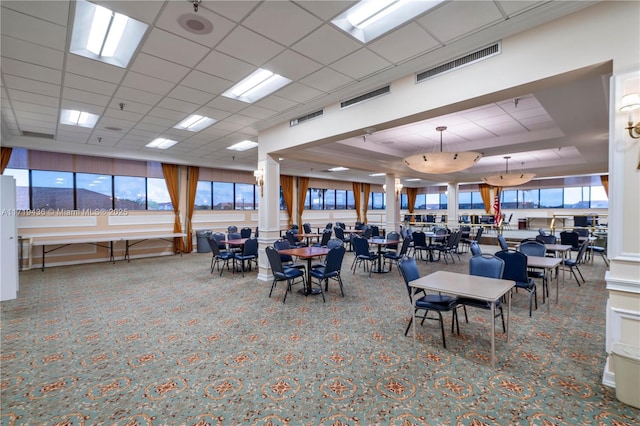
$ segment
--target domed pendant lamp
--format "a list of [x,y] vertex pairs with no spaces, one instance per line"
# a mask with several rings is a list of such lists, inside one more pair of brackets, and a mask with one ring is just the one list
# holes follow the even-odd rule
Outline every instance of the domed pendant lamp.
[[440,132],[440,151],[436,152],[416,154],[405,158],[404,161],[407,166],[416,171],[429,174],[440,174],[457,172],[471,167],[482,157],[481,153],[472,151],[450,152],[444,152],[442,148],[443,144],[442,139],[442,132],[448,128],[445,126],[440,126],[435,129]]
[[509,173],[508,162],[511,157],[506,155],[504,158],[506,161],[506,169],[505,173],[488,176],[483,178],[484,182],[495,187],[511,187],[521,185],[528,182],[532,180],[536,175],[532,173],[524,173],[523,171],[519,173]]

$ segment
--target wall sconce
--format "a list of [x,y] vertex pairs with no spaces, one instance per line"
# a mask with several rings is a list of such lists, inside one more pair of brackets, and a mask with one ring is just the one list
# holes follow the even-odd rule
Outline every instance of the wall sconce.
[[256,180],[256,184],[260,187],[260,191],[262,197],[263,196],[264,178],[264,171],[260,169],[254,171],[254,176]]
[[628,125],[627,129],[631,138],[636,139],[640,139],[640,122],[636,122],[634,125],[632,114],[631,111],[640,108],[640,96],[638,93],[626,94],[623,98],[622,97],[620,111],[625,111],[629,112],[628,121]]
[[[403,188],[403,186],[400,181],[400,179],[396,178],[395,181],[395,193],[396,199],[398,199],[400,195]],[[383,189],[386,193],[386,184],[383,184]]]

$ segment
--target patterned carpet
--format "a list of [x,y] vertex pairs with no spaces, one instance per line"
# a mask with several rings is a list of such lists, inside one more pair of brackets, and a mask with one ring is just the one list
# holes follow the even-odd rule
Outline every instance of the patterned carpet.
[[[2,303],[1,425],[9,425],[469,425],[639,425],[640,411],[616,401],[614,391],[600,384],[605,360],[605,266],[601,258],[582,268],[588,283],[579,288],[571,276],[561,288],[559,304],[541,305],[529,319],[527,295],[521,292],[514,295],[509,341],[497,332],[497,366],[491,369],[488,313],[470,308],[470,323],[460,322],[461,335],[450,335],[450,313],[447,317],[447,349],[442,348],[439,325],[433,321],[417,327],[418,341],[403,335],[410,316],[407,291],[397,271],[369,276],[360,269],[353,275],[348,269],[354,256],[347,252],[343,268],[346,297],[342,298],[336,285],[330,287],[325,304],[321,298],[292,293],[284,304],[282,282],[268,299],[270,284],[257,281],[254,274],[209,274],[210,253],[120,262],[21,271],[19,299]],[[467,272],[469,254],[454,265],[419,262],[423,275],[438,269]]]

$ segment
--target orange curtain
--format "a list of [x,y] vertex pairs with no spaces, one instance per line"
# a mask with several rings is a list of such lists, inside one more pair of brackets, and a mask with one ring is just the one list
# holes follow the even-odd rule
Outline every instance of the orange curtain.
[[605,193],[607,196],[608,198],[608,175],[601,175],[600,178],[605,191]]
[[352,187],[354,195],[354,200],[357,217],[355,221],[360,222],[361,220],[361,184],[356,182],[352,182]]
[[415,203],[417,196],[418,188],[406,188],[407,192],[408,209],[411,214],[411,215],[410,221],[414,221],[414,217],[413,215],[414,211]]
[[11,156],[12,150],[12,148],[8,147],[0,147],[0,174],[2,174],[7,166],[9,162]]
[[298,191],[298,226],[302,229],[302,214],[303,214],[306,197],[307,189],[308,191],[309,177],[299,177],[298,180],[299,184]]
[[367,224],[367,218],[368,204],[370,193],[370,185],[371,184],[366,183],[362,184],[363,190],[363,223]]
[[282,188],[283,196],[288,216],[288,230],[293,223],[293,219],[292,215],[293,209],[293,176],[280,175],[280,184]]
[[188,169],[188,182],[187,205],[188,209],[187,220],[187,234],[185,252],[190,253],[193,249],[193,243],[192,236],[193,230],[192,223],[192,219],[194,211],[195,200],[197,187],[199,174],[199,167],[194,167],[190,166]]
[[490,186],[491,185],[485,184],[479,184],[479,191],[481,195],[486,213],[490,213],[492,205]]
[[[182,231],[179,212],[179,169],[177,165],[162,163],[162,168],[163,174],[171,200],[175,214],[174,225],[174,233],[181,233]],[[183,251],[183,239],[180,237],[174,237],[174,252],[178,253]]]

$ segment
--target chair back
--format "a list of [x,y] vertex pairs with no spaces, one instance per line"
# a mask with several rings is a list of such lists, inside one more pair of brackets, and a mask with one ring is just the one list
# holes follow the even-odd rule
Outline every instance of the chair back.
[[420,278],[419,270],[415,259],[411,257],[406,257],[399,262],[398,266],[406,286],[409,297],[411,297],[411,288],[409,285],[410,282]]
[[339,246],[331,249],[327,255],[325,265],[325,274],[336,272],[341,270],[343,260],[346,250],[343,246]]
[[334,223],[330,222],[326,224],[325,229],[327,230],[331,230],[333,228],[333,224]]
[[227,231],[229,233],[237,233],[238,231],[238,230],[237,226],[231,225],[232,226],[228,226]]
[[512,212],[509,216],[509,218],[504,222],[507,224],[509,224],[512,218],[513,214]]
[[[286,240],[279,240],[274,242],[273,247],[276,251],[290,249],[291,247],[290,243]],[[288,263],[293,261],[293,259],[291,255],[283,254],[279,254],[280,258],[282,262]]]
[[334,233],[336,238],[341,240],[344,241],[345,239],[344,230],[342,227],[336,226],[334,228]]
[[346,229],[346,226],[344,222],[336,222],[335,225],[337,227],[339,227],[343,229],[343,230]]
[[370,255],[369,254],[369,245],[367,239],[362,237],[357,236],[353,238],[352,242],[356,257],[361,255],[366,256]]
[[243,256],[250,256],[254,255],[257,256],[258,254],[258,240],[255,238],[248,238],[245,243],[244,245]]
[[477,256],[482,254],[481,248],[477,242],[478,241],[472,241],[470,245],[470,250],[473,256]]
[[[401,237],[399,232],[394,231],[390,232],[386,235],[386,240],[389,241],[397,241],[399,242]],[[387,244],[387,249],[391,250],[395,250],[394,251],[398,249],[398,244],[389,244],[388,246]]]
[[357,230],[363,230],[364,228],[364,224],[361,222],[356,220],[354,228]]
[[210,236],[218,242],[218,248],[222,250],[226,249],[226,247],[225,243],[220,243],[221,241],[225,241],[226,239],[226,237],[224,233],[220,232],[215,232]]
[[579,249],[580,245],[579,240],[579,235],[577,232],[567,231],[562,231],[560,234],[561,244],[566,245],[570,245],[575,249]]
[[251,228],[245,227],[240,230],[241,238],[250,238],[251,236],[252,231]]
[[285,236],[290,245],[295,247],[296,246],[297,246],[299,241],[298,240],[296,235],[290,230],[285,233]]
[[341,239],[337,238],[332,238],[327,242],[326,247],[329,249],[331,249],[335,247],[342,247],[344,246],[344,242]]
[[375,225],[372,225],[371,228],[371,237],[378,237],[380,236],[379,227]]
[[207,238],[207,241],[212,250],[213,256],[218,256],[220,253],[220,249],[217,241],[213,236],[209,236],[209,238]]
[[363,231],[362,234],[363,238],[368,240],[369,239],[372,237],[373,230],[370,226],[366,226]]
[[579,250],[576,257],[576,264],[580,264],[583,262],[583,258],[589,243],[588,240],[585,240],[580,246]]
[[401,258],[405,256],[410,246],[412,241],[411,237],[408,236],[404,238],[399,253],[398,251],[398,256]]
[[502,234],[499,234],[497,238],[498,238],[498,242],[502,250],[508,250],[508,245],[506,241],[506,240]]
[[471,227],[467,225],[463,225],[462,227],[461,225],[459,229],[461,233],[461,238],[465,238],[466,239],[470,238],[470,235]]
[[540,236],[544,236],[547,235],[545,231],[543,230],[545,229],[540,228],[539,227],[538,232]]
[[545,244],[556,244],[557,238],[553,235],[539,235],[534,239],[539,242]]
[[308,223],[303,223],[303,227],[304,233],[308,233],[306,234],[312,233],[311,225]]
[[527,256],[520,252],[512,250],[506,250],[495,253],[495,256],[503,260],[505,263],[502,279],[512,280],[521,283],[528,283],[527,266]]
[[447,240],[447,236],[446,235],[449,231],[445,228],[443,228],[437,227],[434,232],[436,235],[440,235],[440,237],[436,237],[435,239],[435,243],[438,244],[445,244]]
[[519,247],[519,251],[526,256],[533,256],[544,257],[546,254],[546,248],[544,244],[540,242],[536,241],[526,241],[528,242],[521,243]]
[[484,229],[483,227],[479,227],[479,228],[474,239],[476,241],[479,243],[481,237],[483,233]]
[[325,247],[331,238],[332,234],[332,230],[330,229],[325,229],[322,234],[320,244],[320,246]]
[[469,275],[481,276],[491,278],[502,278],[505,265],[505,261],[493,255],[485,254],[472,257],[469,261]]
[[575,231],[573,232],[579,233],[577,234],[581,237],[589,237],[590,233],[591,232],[587,229],[581,228],[577,228],[573,230]]
[[426,247],[426,236],[424,232],[420,231],[414,231],[412,234],[412,238],[415,247]]
[[274,247],[268,246],[265,250],[272,272],[274,276],[284,276],[284,268],[279,254]]

